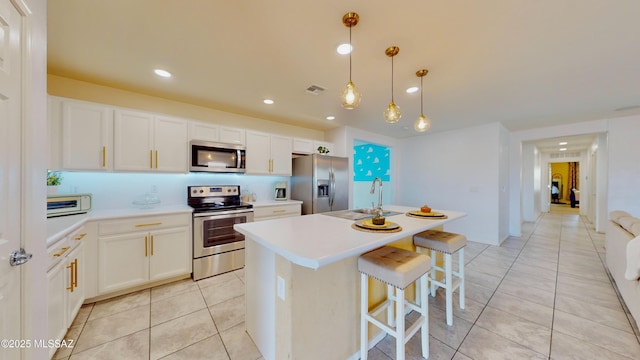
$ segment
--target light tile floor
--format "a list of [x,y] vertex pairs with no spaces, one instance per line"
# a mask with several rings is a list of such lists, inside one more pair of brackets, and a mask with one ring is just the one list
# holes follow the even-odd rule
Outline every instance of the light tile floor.
[[[640,342],[604,268],[604,235],[596,233],[575,211],[557,209],[544,215],[535,223],[525,224],[522,237],[511,237],[498,247],[469,242],[465,252],[466,274],[466,309],[458,309],[457,295],[454,304],[454,323],[450,328],[445,324],[444,297],[439,289],[436,298],[430,298],[430,359],[478,360],[485,359],[640,359]],[[244,272],[240,270],[196,282],[189,280],[180,281],[93,304],[84,305],[66,336],[77,340],[74,348],[56,352],[55,359],[182,359],[247,360],[263,359],[244,329]],[[369,352],[369,360],[391,360],[396,352],[394,339],[387,336]],[[419,336],[414,336],[407,345],[407,359],[421,359]],[[412,321],[417,314],[410,313],[407,320]]]

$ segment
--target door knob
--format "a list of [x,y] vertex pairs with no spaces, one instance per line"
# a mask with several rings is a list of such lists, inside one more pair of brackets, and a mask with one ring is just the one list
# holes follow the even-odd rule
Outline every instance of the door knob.
[[10,256],[10,265],[12,266],[16,266],[21,265],[27,262],[31,259],[33,255],[26,252],[24,248],[19,249],[21,250],[15,250]]

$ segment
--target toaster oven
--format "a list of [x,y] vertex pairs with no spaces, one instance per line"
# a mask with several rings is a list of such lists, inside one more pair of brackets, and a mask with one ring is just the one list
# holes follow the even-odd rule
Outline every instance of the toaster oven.
[[65,195],[59,194],[61,195],[51,195],[47,197],[47,216],[48,218],[60,216],[80,214],[88,212],[91,208],[91,202],[92,194],[69,194]]

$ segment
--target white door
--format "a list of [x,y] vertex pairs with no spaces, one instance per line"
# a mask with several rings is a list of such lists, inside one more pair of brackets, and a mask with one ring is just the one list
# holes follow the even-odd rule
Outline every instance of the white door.
[[[20,200],[21,194],[21,135],[20,128],[22,120],[21,103],[21,58],[21,27],[22,17],[10,0],[0,0],[0,320],[0,340],[21,339],[21,266],[10,266],[10,253],[21,248],[21,204]],[[0,359],[20,359],[20,350],[10,348],[4,342],[0,348]]]

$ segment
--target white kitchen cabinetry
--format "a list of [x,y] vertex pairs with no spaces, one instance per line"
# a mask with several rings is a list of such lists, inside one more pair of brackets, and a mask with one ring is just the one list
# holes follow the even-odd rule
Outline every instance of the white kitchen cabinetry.
[[98,293],[103,294],[145,284],[153,281],[165,279],[191,273],[192,255],[191,232],[191,214],[174,214],[133,218],[127,219],[103,221],[98,224]]
[[62,110],[62,168],[69,170],[112,170],[113,140],[113,109],[103,105],[71,100],[65,100],[61,102]]
[[213,142],[220,142],[219,138],[220,128],[218,125],[209,124],[191,121],[189,125],[189,140],[197,140]]
[[[80,229],[58,241],[48,249],[51,268],[47,271],[48,339],[59,340],[63,339],[79,310],[85,298],[84,288],[85,280],[85,256],[83,239],[86,234]],[[56,349],[52,348],[49,355],[52,356]]]
[[254,204],[254,222],[274,219],[287,217],[300,216],[301,214],[301,203],[282,203],[278,204],[258,205]]
[[311,154],[315,152],[313,146],[313,140],[309,139],[297,138],[293,138],[292,151],[293,153],[300,154]]
[[187,121],[143,112],[117,109],[115,113],[114,133],[114,170],[130,171],[187,172],[188,142],[188,132]]
[[292,163],[291,159],[292,149],[292,141],[290,137],[287,137],[259,132],[247,131],[246,136],[247,141],[246,148],[246,174],[253,174],[282,175],[290,176],[292,172]]
[[246,145],[246,131],[243,129],[224,127],[221,126],[219,129],[219,142],[224,143],[242,145]]

